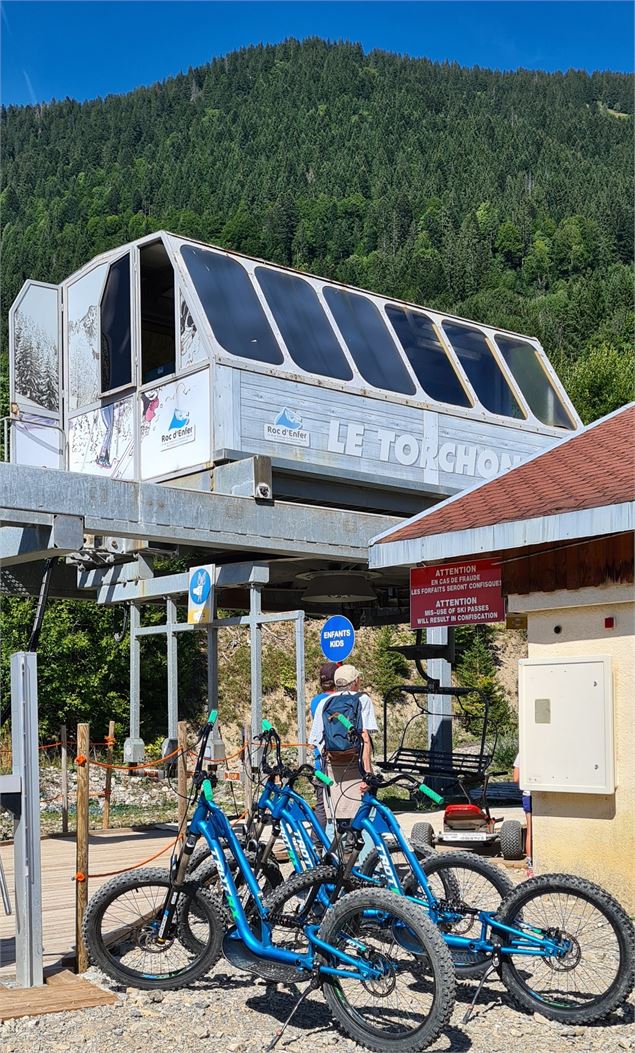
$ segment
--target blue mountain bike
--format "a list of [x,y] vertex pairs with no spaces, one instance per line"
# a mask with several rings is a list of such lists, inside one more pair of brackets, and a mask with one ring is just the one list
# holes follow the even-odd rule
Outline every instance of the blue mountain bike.
[[[365,797],[365,805],[372,804],[367,839],[374,847],[360,864],[360,842],[348,823],[336,825],[333,837],[329,837],[308,802],[295,789],[300,778],[317,779],[328,785],[332,780],[308,764],[293,768],[282,760],[280,737],[268,721],[263,721],[261,768],[267,779],[249,818],[241,829],[242,843],[262,888],[270,892],[281,884],[283,879],[274,855],[279,839],[283,841],[295,872],[304,873],[324,864],[338,867],[338,884],[349,891],[372,883],[425,901],[427,909],[437,902],[453,903],[452,932],[467,938],[480,936],[479,910],[494,913],[514,887],[504,872],[480,857],[461,852],[441,853],[429,849],[410,846],[392,812],[372,794]],[[490,958],[465,939],[462,944],[451,948],[455,970],[461,978],[480,977],[490,967]],[[216,888],[219,881],[216,865],[206,844],[202,842],[191,857],[190,874],[207,887]],[[438,804],[442,798],[410,776],[402,773],[380,783],[383,788],[398,783],[408,786],[412,798],[432,797]],[[328,904],[328,890],[325,884],[318,895],[318,903]],[[443,931],[449,931],[450,919],[446,912]],[[269,761],[270,749],[275,750],[275,760]],[[417,860],[416,867],[410,864],[413,857]],[[268,838],[261,840],[267,830]]]
[[[170,870],[148,869],[124,873],[103,886],[91,900],[84,919],[83,934],[93,962],[120,983],[146,989],[177,989],[207,974],[222,953],[236,967],[274,982],[303,983],[307,985],[293,1012],[310,990],[320,986],[334,1018],[350,1037],[373,1050],[400,1053],[414,1053],[430,1044],[448,1023],[454,1003],[454,979],[450,955],[439,933],[421,908],[384,889],[369,887],[343,895],[332,888],[330,908],[295,929],[294,946],[276,937],[287,930],[263,895],[245,853],[228,820],[213,800],[214,774],[203,770],[205,748],[216,713],[212,713],[202,735],[193,781],[198,800],[181,850],[174,856]],[[187,876],[188,863],[198,839],[203,836],[214,858],[223,889],[224,901]],[[227,859],[232,857],[243,882],[242,896]]]
[[[360,881],[377,875],[377,861],[387,887],[406,896],[412,907],[423,907],[444,937],[459,975],[481,975],[481,983],[490,972],[497,971],[516,1005],[562,1022],[591,1023],[604,1018],[627,998],[635,985],[635,929],[622,907],[603,888],[573,875],[547,874],[513,887],[506,877],[507,893],[492,911],[466,893],[465,875],[479,874],[483,867],[495,871],[493,865],[467,853],[436,853],[422,861],[406,840],[392,812],[377,797],[378,788],[409,780],[416,792],[424,791],[414,778],[403,774],[388,780],[363,769],[361,737],[349,726],[350,739],[357,742],[360,777],[369,787],[346,835],[348,843],[344,852],[340,839],[330,843],[307,802],[294,791],[294,782],[307,768],[288,769],[286,784],[276,786],[270,777],[259,803],[273,817],[272,838],[278,823],[293,851],[292,860],[299,873],[268,896],[272,924],[288,931],[287,940],[298,938],[311,919],[321,918],[330,893],[360,888]],[[364,832],[374,844],[374,853],[360,869],[357,864]],[[282,775],[278,735],[269,726],[264,739],[276,745],[278,775]],[[434,886],[433,875],[443,876],[443,882]]]

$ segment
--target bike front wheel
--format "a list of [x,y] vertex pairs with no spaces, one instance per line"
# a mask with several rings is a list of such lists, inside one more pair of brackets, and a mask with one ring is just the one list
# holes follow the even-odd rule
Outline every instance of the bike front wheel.
[[[455,999],[455,981],[450,954],[440,934],[421,908],[403,897],[384,889],[368,888],[346,894],[327,913],[319,930],[321,940],[364,965],[370,964],[378,970],[379,976],[365,980],[352,976],[326,976],[322,992],[334,1018],[349,1036],[367,1048],[383,1053],[412,1053],[423,1049],[435,1040],[449,1022]],[[323,952],[327,965],[346,969],[336,956]]]
[[507,932],[498,938],[494,929],[494,940],[511,947],[525,934],[529,937],[541,935],[554,941],[560,947],[560,953],[551,955],[502,954],[501,977],[513,1001],[522,1008],[564,1023],[590,1024],[603,1019],[626,1000],[635,986],[635,928],[620,904],[601,887],[574,875],[552,874],[523,881],[503,903],[498,918],[505,925],[517,931],[518,936]]
[[[221,915],[212,895],[195,882],[186,882],[180,891],[171,930],[161,940],[158,934],[165,904],[171,885],[170,872],[157,868],[145,868],[120,875],[105,884],[90,901],[83,921],[83,935],[91,960],[109,976],[120,983],[143,989],[178,989],[209,972],[220,956],[224,925]],[[181,935],[184,926],[195,937],[190,945]]]

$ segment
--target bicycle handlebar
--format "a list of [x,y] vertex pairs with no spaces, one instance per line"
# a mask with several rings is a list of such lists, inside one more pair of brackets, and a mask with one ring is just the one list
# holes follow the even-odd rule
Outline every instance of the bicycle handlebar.
[[[268,720],[262,720],[263,733],[258,737],[263,744],[263,753],[261,761],[261,770],[266,774],[287,779],[287,784],[292,787],[297,779],[303,777],[312,778],[316,777],[326,785],[331,785],[333,781],[329,776],[322,772],[314,769],[310,764],[304,764],[297,768],[291,768],[283,763],[281,752],[281,740],[279,734]],[[273,742],[276,753],[276,763],[274,768],[269,764],[267,759],[268,751]]]

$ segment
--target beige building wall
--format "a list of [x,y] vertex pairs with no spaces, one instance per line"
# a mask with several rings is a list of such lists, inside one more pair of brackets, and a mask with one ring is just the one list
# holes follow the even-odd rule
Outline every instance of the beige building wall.
[[[532,795],[533,817],[533,859],[536,873],[566,871],[588,878],[602,885],[618,898],[631,915],[635,915],[635,598],[633,587],[621,585],[509,597],[509,611],[527,614],[528,658],[608,655],[612,658],[614,705],[616,791],[610,795],[536,792]],[[604,628],[607,616],[615,619],[614,629]]]

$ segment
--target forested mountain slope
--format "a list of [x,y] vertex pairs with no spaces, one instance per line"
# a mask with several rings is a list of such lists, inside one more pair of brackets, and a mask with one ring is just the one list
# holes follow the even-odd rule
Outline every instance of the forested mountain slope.
[[591,419],[632,397],[633,111],[632,78],[619,74],[495,72],[409,58],[316,40],[247,49],[151,87],[82,104],[71,101],[2,110],[2,277],[3,341],[8,307],[26,277],[57,281],[102,250],[162,227],[396,296],[537,335],[558,367],[585,419]]

